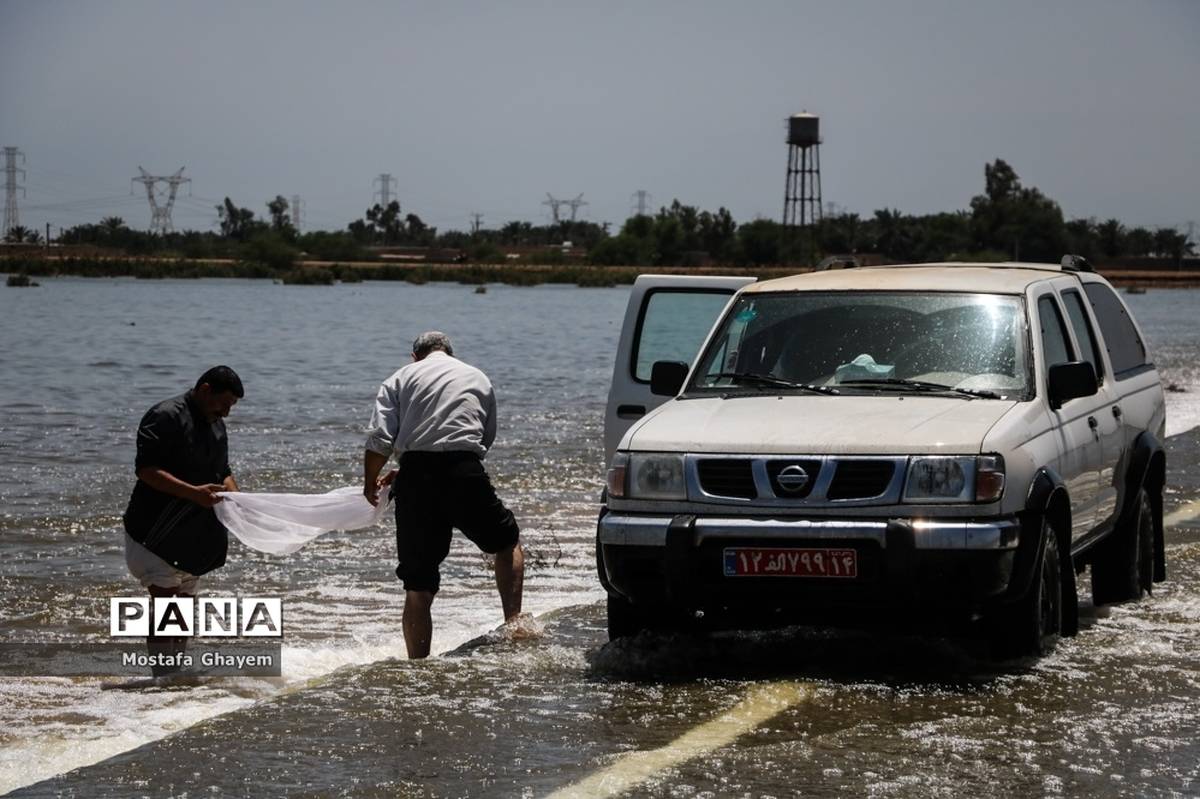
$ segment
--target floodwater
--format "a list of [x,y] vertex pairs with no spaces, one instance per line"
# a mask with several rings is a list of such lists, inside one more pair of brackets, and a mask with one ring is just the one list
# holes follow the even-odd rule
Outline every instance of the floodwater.
[[[1200,795],[1200,523],[1180,515],[1167,534],[1169,581],[1140,603],[1094,610],[1082,579],[1083,629],[1041,662],[997,666],[978,659],[969,645],[930,639],[804,630],[706,636],[649,636],[607,645],[592,543],[602,470],[601,419],[626,289],[525,288],[387,284],[296,287],[253,281],[56,280],[31,290],[0,290],[0,642],[106,640],[108,597],[141,593],[123,566],[119,517],[132,484],[133,431],[144,408],[184,389],[208,364],[227,362],[243,376],[248,394],[228,419],[233,467],[245,490],[320,491],[357,482],[364,426],[378,382],[406,360],[409,340],[424,328],[450,333],[462,358],[485,369],[497,387],[501,434],[488,462],[498,489],[522,522],[529,560],[525,608],[536,615],[540,637],[515,641],[496,631],[500,609],[486,561],[457,538],[434,610],[436,658],[418,664],[404,660],[390,527],[328,535],[290,557],[271,557],[232,543],[229,565],[202,581],[203,593],[283,596],[286,630],[282,678],[229,680],[172,690],[102,691],[99,678],[0,678],[0,788],[22,795],[123,796],[162,795],[545,796],[561,790],[579,795],[723,796]],[[1129,297],[1166,381],[1184,390],[1169,394],[1169,513],[1200,499],[1199,328],[1193,318],[1200,292],[1180,290]]]

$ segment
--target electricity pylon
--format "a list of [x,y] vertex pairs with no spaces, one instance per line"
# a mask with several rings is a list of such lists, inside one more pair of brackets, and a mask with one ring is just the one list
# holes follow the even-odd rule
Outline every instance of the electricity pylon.
[[651,196],[649,192],[645,190],[637,190],[633,196],[635,203],[635,216],[646,216],[651,201]]
[[3,229],[0,238],[6,238],[12,228],[19,226],[19,216],[16,193],[19,188],[24,196],[25,188],[18,183],[17,175],[19,172],[24,179],[26,170],[17,167],[17,157],[21,157],[21,163],[25,162],[24,153],[14,146],[5,146],[4,150],[5,160],[5,205]]
[[[179,186],[185,183],[191,183],[191,179],[182,177],[184,166],[171,176],[158,176],[152,175],[139,165],[140,176],[131,178],[131,182],[141,183],[145,188],[151,211],[150,231],[164,235],[173,232],[172,212]],[[158,183],[167,184],[165,203],[159,203],[163,196],[155,189]]]
[[556,225],[560,220],[560,209],[562,205],[566,204],[566,201],[557,199],[547,192],[547,200],[541,203],[550,207],[553,221]]
[[298,195],[293,195],[291,199],[291,206],[292,226],[298,234],[301,230],[303,222],[303,199]]
[[392,190],[397,181],[390,173],[381,173],[378,177],[374,179],[372,185],[379,185],[381,188],[373,193],[373,199],[378,198],[378,203],[381,207],[386,209],[392,201]]
[[583,193],[570,200],[565,201],[565,204],[571,208],[570,221],[575,222],[578,209],[582,206],[588,205],[588,203],[582,199]]

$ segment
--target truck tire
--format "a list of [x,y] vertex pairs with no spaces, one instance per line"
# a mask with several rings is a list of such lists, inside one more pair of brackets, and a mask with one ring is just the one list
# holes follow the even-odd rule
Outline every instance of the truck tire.
[[639,613],[632,603],[625,598],[609,593],[607,600],[607,626],[609,641],[613,641],[627,637],[631,637],[647,628],[645,616]]
[[1152,585],[1154,552],[1154,517],[1149,495],[1143,486],[1134,498],[1134,511],[1126,521],[1116,527],[1107,539],[1098,545],[1096,555],[1092,562],[1092,588],[1094,605],[1100,605],[1139,599],[1143,593],[1149,593]]
[[1012,605],[1004,608],[993,618],[992,653],[996,659],[1009,659],[1050,654],[1063,630],[1063,588],[1062,559],[1055,531],[1044,518],[1041,527],[1042,540],[1033,579],[1026,595]]

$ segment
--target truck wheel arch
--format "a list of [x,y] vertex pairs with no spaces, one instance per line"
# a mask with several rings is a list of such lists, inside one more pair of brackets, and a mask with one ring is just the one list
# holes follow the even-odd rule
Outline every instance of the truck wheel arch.
[[1135,440],[1129,465],[1126,471],[1124,496],[1126,500],[1118,516],[1118,526],[1129,521],[1136,508],[1132,499],[1137,496],[1139,488],[1146,488],[1153,513],[1154,532],[1153,553],[1153,582],[1162,582],[1166,578],[1162,496],[1165,485],[1166,463],[1165,451],[1162,445],[1150,431],[1142,431]]
[[[1040,539],[1040,519],[1045,518],[1055,535],[1055,542],[1060,555],[1062,599],[1062,625],[1061,634],[1065,637],[1074,636],[1078,631],[1078,605],[1076,583],[1077,567],[1071,553],[1071,513],[1068,491],[1062,478],[1050,467],[1040,468],[1032,481],[1027,497],[1024,516],[1023,533],[1036,531]],[[1027,556],[1031,563],[1036,563],[1036,542]]]

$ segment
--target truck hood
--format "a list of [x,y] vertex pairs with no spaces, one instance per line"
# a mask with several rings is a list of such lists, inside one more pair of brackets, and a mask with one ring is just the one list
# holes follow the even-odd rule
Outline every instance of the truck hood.
[[858,396],[769,395],[693,398],[669,401],[629,430],[619,448],[646,451],[807,454],[855,454],[978,453],[987,431],[1017,403],[1013,401],[897,394]]

